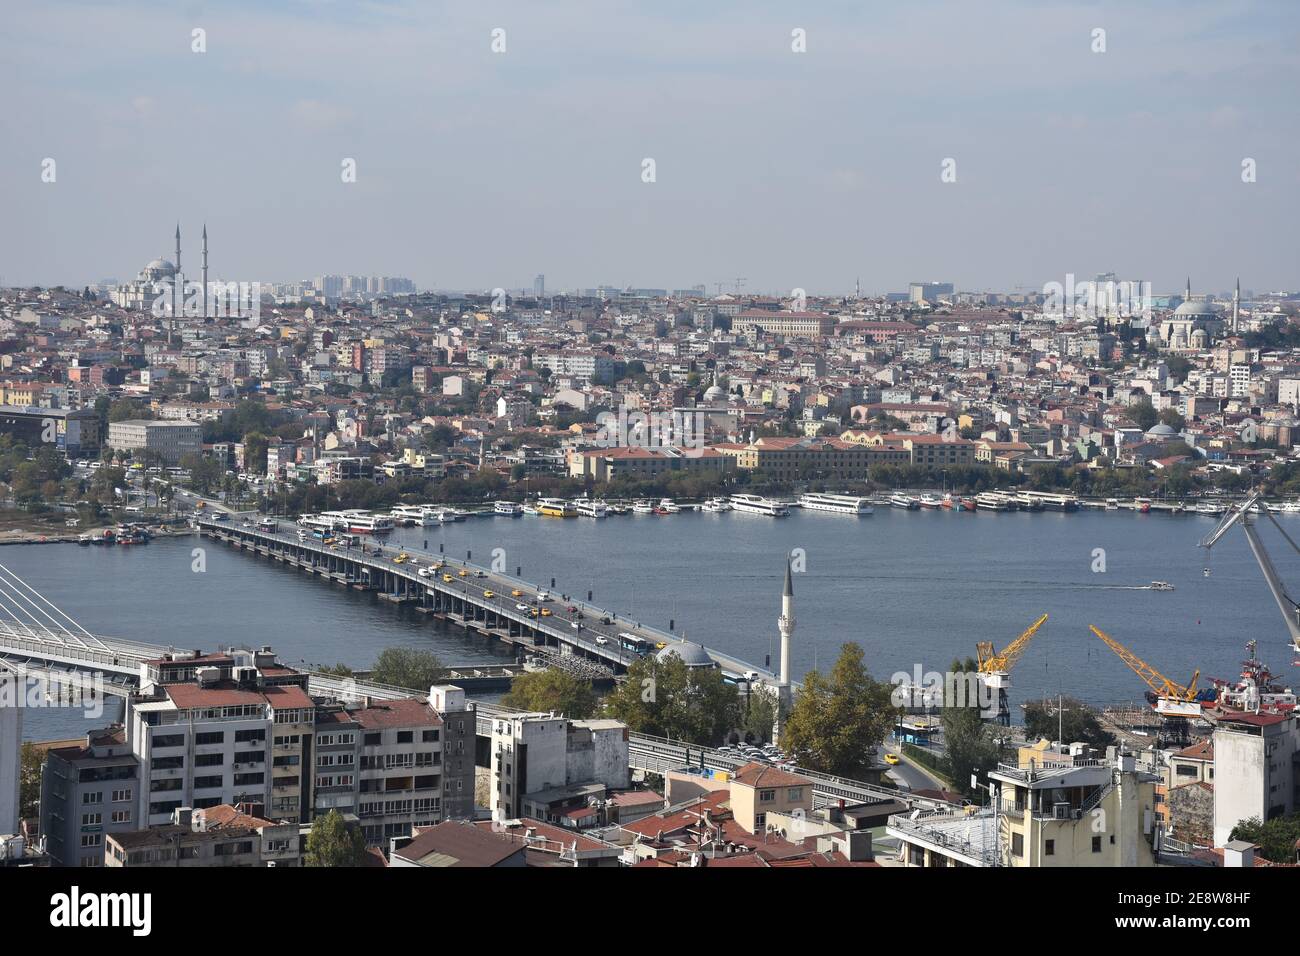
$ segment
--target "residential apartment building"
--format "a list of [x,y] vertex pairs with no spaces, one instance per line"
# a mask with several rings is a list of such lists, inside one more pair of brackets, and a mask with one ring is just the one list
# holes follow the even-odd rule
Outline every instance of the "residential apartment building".
[[167,465],[178,465],[184,456],[190,454],[199,455],[202,451],[202,427],[194,423],[182,421],[128,420],[109,423],[108,445],[116,451],[143,452],[156,452]]
[[490,743],[492,779],[489,804],[494,819],[503,821],[528,816],[560,824],[572,811],[588,810],[590,798],[601,799],[607,791],[627,789],[630,785],[628,728],[615,720],[572,720],[552,714],[522,713],[494,718]]
[[177,809],[171,822],[139,831],[110,834],[103,852],[105,866],[117,868],[140,867],[211,867],[300,866],[298,825],[265,820],[256,814],[260,807],[220,805],[206,810]]
[[1300,761],[1300,735],[1295,714],[1241,713],[1220,719],[1213,735],[1213,768],[1214,794],[1213,839],[1215,847],[1230,842],[1232,829],[1241,821],[1252,818],[1264,821],[1293,812],[1297,805],[1297,765]]
[[56,865],[72,867],[97,867],[105,864],[105,839],[112,834],[135,831],[141,826],[138,815],[139,763],[131,752],[122,726],[89,732],[84,746],[53,748],[47,751],[41,779],[40,826],[49,854]]

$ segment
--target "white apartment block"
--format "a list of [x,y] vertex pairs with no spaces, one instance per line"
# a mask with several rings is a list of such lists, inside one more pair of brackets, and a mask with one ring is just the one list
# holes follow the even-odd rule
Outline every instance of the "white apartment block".
[[186,454],[200,454],[202,450],[202,428],[198,424],[181,421],[127,420],[109,424],[108,445],[115,450],[136,452],[148,451],[157,452],[168,465],[177,465]]
[[1263,821],[1292,812],[1297,806],[1297,761],[1300,757],[1300,733],[1296,716],[1262,713],[1239,715],[1220,721],[1214,733],[1214,801],[1213,838],[1215,847],[1229,843],[1231,831],[1239,822],[1253,817]]

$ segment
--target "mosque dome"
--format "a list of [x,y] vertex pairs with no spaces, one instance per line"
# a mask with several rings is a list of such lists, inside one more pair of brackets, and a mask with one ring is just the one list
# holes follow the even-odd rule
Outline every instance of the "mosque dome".
[[657,653],[657,659],[666,660],[674,656],[680,658],[688,668],[716,667],[715,663],[701,645],[683,641],[678,641],[669,644]]
[[174,264],[167,260],[159,258],[156,258],[148,263],[141,274],[149,278],[154,278],[169,277],[175,275],[177,270]]
[[1181,303],[1174,311],[1174,317],[1190,318],[1207,316],[1217,317],[1223,307],[1207,301],[1194,301],[1189,299]]
[[1167,424],[1163,423],[1159,423],[1146,431],[1145,435],[1147,439],[1158,440],[1169,440],[1177,437],[1178,433],[1174,428]]

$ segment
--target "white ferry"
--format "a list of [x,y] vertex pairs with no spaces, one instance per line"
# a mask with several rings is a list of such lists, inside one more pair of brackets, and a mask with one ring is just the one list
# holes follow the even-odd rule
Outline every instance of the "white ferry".
[[458,521],[463,520],[465,516],[464,513],[450,507],[444,507],[436,509],[436,513],[439,519],[443,523],[452,523]]
[[941,500],[938,496],[926,493],[922,495],[919,500],[920,507],[927,510],[936,510],[940,508],[942,504]]
[[654,506],[650,501],[642,499],[634,502],[632,508],[634,514],[652,514],[654,511]]
[[404,526],[433,526],[439,524],[440,520],[436,512],[424,506],[408,505],[398,505],[393,508],[390,513],[395,523],[400,523]]
[[729,502],[733,509],[737,511],[766,515],[776,517],[788,516],[790,512],[786,503],[775,499],[770,499],[755,495],[743,494],[730,495]]
[[297,520],[297,524],[303,527],[308,528],[331,531],[335,529],[335,520],[332,516],[324,514],[319,515],[309,514],[303,514]]
[[525,503],[522,508],[522,512],[524,515],[537,516],[541,514],[540,509],[536,506],[530,503]]
[[702,503],[701,510],[708,512],[723,512],[733,510],[730,504],[725,498],[717,497],[709,499]]
[[608,505],[602,500],[579,499],[573,503],[578,515],[595,518],[605,518],[608,512]]
[[985,510],[999,512],[1008,510],[1008,504],[1005,498],[1001,495],[989,492],[985,492],[976,495],[975,499],[978,510]]
[[576,517],[578,513],[572,502],[559,498],[540,498],[537,503],[539,512],[542,516],[559,517],[565,518]]
[[659,503],[657,510],[662,513],[671,514],[680,513],[681,509],[672,499],[664,498]]
[[902,494],[895,494],[889,497],[889,503],[892,507],[907,510],[918,510],[920,507],[919,499]]
[[502,516],[513,517],[517,517],[524,514],[524,507],[518,503],[507,501],[496,501],[494,504],[494,514]]
[[833,494],[808,493],[801,495],[799,502],[800,506],[805,509],[859,515],[871,515],[874,510],[868,498]]
[[349,510],[337,513],[345,517],[344,526],[340,529],[355,533],[376,534],[391,532],[395,526],[391,516],[373,514],[360,510]]

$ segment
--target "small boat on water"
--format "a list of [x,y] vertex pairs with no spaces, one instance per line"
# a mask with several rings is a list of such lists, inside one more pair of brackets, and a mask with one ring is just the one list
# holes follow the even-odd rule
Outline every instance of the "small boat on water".
[[662,498],[658,505],[656,513],[673,514],[679,513],[682,509],[672,499],[666,498]]
[[522,505],[522,512],[524,515],[535,516],[539,516],[541,513],[538,507],[530,503]]
[[731,506],[725,498],[715,497],[707,500],[701,504],[701,510],[708,512],[723,512],[732,510]]
[[920,507],[919,499],[902,494],[895,494],[889,497],[889,503],[891,507],[907,510],[918,510]]
[[1144,497],[1137,497],[1134,503],[1135,508],[1139,513],[1146,514],[1151,511],[1151,499]]
[[502,516],[513,517],[520,517],[524,512],[523,506],[518,503],[509,501],[496,501],[494,504],[494,514]]
[[922,509],[931,510],[937,510],[942,506],[942,502],[940,498],[932,494],[922,494],[919,500],[919,505]]
[[1174,586],[1168,582],[1164,581],[1152,581],[1149,587],[1151,590],[1158,591],[1171,591],[1176,590]]
[[650,501],[643,499],[639,499],[633,503],[632,510],[634,514],[654,514],[654,506]]

